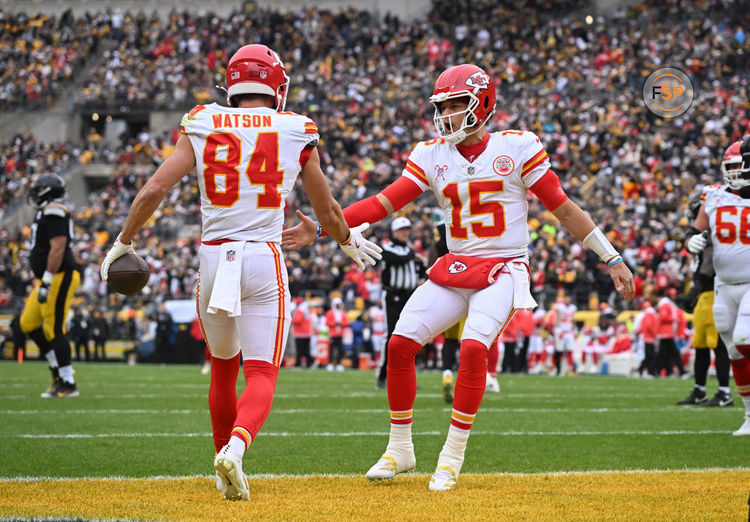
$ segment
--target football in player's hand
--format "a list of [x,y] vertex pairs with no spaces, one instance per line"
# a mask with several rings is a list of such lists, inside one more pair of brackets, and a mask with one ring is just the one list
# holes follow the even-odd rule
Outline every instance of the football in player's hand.
[[133,295],[138,293],[148,282],[150,275],[150,269],[146,261],[136,254],[132,253],[128,253],[114,260],[110,266],[108,274],[107,284],[114,290],[119,293],[127,295]]

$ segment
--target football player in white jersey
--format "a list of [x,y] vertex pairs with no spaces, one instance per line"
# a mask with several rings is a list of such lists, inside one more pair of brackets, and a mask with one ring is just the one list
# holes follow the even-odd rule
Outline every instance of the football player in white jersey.
[[727,347],[735,381],[745,407],[745,421],[733,435],[750,435],[750,262],[750,172],[750,136],[745,136],[744,140],[733,143],[725,152],[721,167],[725,185],[708,186],[702,193],[703,204],[693,225],[697,233],[688,238],[687,249],[694,254],[700,253],[707,245],[706,230],[711,235],[715,276],[713,313],[716,328]]
[[[425,343],[467,315],[462,335],[450,430],[428,487],[432,490],[453,490],[462,466],[469,433],[485,390],[488,349],[516,310],[536,307],[529,288],[527,209],[527,192],[532,191],[578,239],[595,251],[608,266],[616,287],[629,300],[634,294],[633,277],[616,250],[586,214],[566,196],[538,138],[532,132],[509,130],[489,134],[486,125],[495,112],[496,97],[494,83],[488,74],[476,65],[464,64],[449,68],[439,76],[430,100],[435,108],[434,122],[440,137],[416,145],[400,178],[377,195],[358,202],[343,210],[348,223],[372,223],[405,206],[426,190],[433,191],[446,217],[448,254],[441,257],[429,270],[429,281],[418,287],[405,306],[388,346],[389,354],[387,387],[391,417],[390,439],[384,455],[365,475],[371,480],[389,479],[416,466],[411,434],[412,409],[416,393],[415,356]],[[285,232],[282,243],[294,248],[314,240],[315,225],[305,218],[301,224]]]
[[[280,247],[285,200],[299,175],[319,222],[361,268],[380,258],[379,247],[362,238],[362,228],[348,228],[338,204],[332,197],[320,164],[316,147],[319,137],[315,123],[307,117],[283,111],[290,82],[283,64],[276,52],[263,45],[246,45],[230,58],[226,71],[228,107],[213,104],[196,107],[183,117],[175,152],[159,168],[135,198],[121,232],[102,264],[101,275],[106,281],[111,262],[132,250],[131,241],[171,188],[195,167],[201,197],[202,243],[199,252],[200,271],[196,294],[199,319],[211,352],[211,379],[209,405],[217,454],[214,461],[218,488],[226,499],[249,499],[248,483],[242,470],[242,457],[270,412],[279,367],[290,326],[290,299],[287,273]],[[246,387],[238,401],[235,390],[241,351]]]

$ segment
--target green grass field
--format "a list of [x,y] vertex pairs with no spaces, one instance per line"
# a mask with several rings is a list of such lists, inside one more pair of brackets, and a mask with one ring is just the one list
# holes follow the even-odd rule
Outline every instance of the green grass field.
[[[463,473],[527,473],[581,471],[747,469],[750,462],[750,438],[730,435],[744,420],[741,405],[728,408],[678,407],[673,403],[688,394],[693,382],[673,379],[645,380],[605,377],[500,376],[501,394],[486,394],[470,439]],[[198,367],[106,364],[77,364],[76,369],[81,396],[76,399],[40,399],[39,394],[47,387],[49,374],[43,363],[29,362],[22,364],[0,363],[0,442],[2,449],[0,477],[134,477],[211,475],[214,450],[207,404],[208,376],[200,375]],[[387,444],[388,414],[385,390],[375,390],[373,373],[281,370],[273,412],[245,458],[245,471],[250,475],[362,474],[378,459]],[[450,411],[439,394],[440,373],[421,372],[413,425],[418,473],[432,472],[449,424]],[[715,392],[716,380],[709,381],[709,393]],[[735,401],[740,404],[739,395],[733,390]]]

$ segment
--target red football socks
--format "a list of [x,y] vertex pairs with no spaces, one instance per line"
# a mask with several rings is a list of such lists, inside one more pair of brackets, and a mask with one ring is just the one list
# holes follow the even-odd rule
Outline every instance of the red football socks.
[[246,449],[249,444],[256,436],[271,410],[278,373],[278,367],[265,361],[247,360],[243,362],[243,369],[246,380],[246,386],[237,403],[237,413],[232,434],[242,437],[246,443]]
[[451,425],[457,428],[466,430],[470,429],[477,411],[481,403],[485,389],[487,368],[488,348],[479,341],[468,339],[461,342],[459,359],[460,363],[455,388]]
[[496,377],[499,358],[499,342],[500,341],[496,340],[489,349],[487,357],[487,369],[491,376]]
[[398,335],[393,335],[388,344],[387,386],[389,406],[392,413],[391,422],[395,424],[411,424],[411,412],[416,394],[416,380],[415,357],[422,347],[418,342]]
[[221,359],[214,356],[210,356],[211,366],[211,376],[208,400],[212,424],[215,447],[217,452],[229,441],[237,412],[236,407],[237,403],[236,384],[240,361],[240,354],[237,354],[233,359]]

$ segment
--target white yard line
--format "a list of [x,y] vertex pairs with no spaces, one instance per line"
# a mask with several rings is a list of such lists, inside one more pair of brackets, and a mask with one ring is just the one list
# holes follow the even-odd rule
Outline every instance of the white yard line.
[[[607,475],[620,474],[650,474],[654,475],[670,473],[715,473],[731,471],[750,471],[749,467],[718,468],[707,468],[653,469],[618,470],[582,470],[538,472],[525,473],[515,472],[480,473],[468,473],[463,476],[510,477]],[[162,481],[192,479],[214,479],[214,475],[162,475],[142,477],[115,476],[91,477],[65,477],[31,476],[0,477],[0,482],[4,483],[15,482],[68,482],[81,480],[94,482],[101,481]],[[359,479],[363,478],[363,474],[251,474],[247,475],[249,479],[277,479],[300,478],[348,478]],[[430,473],[409,473],[404,476],[430,476]]]
[[[503,413],[568,413],[572,412],[589,413],[621,413],[628,412],[632,413],[653,412],[689,412],[693,414],[697,412],[721,412],[734,413],[738,410],[731,408],[688,408],[669,405],[644,408],[619,408],[615,407],[605,408],[567,408],[563,407],[555,408],[480,408],[480,412]],[[204,409],[174,409],[170,410],[152,409],[100,409],[96,408],[71,410],[57,409],[0,410],[0,415],[73,414],[197,414],[208,413],[208,407]],[[273,415],[294,414],[310,414],[331,413],[352,414],[388,414],[388,409],[297,408],[293,409],[284,409],[278,408],[271,411]],[[451,411],[450,407],[433,408],[423,408],[424,411]]]
[[[729,430],[664,430],[580,431],[487,431],[477,430],[472,432],[472,436],[603,436],[630,436],[634,435],[651,436],[673,436],[719,434],[728,434]],[[212,433],[139,433],[66,433],[52,434],[34,433],[0,436],[0,438],[41,439],[84,439],[107,438],[156,438],[169,437],[180,438],[211,437]],[[363,431],[359,432],[264,432],[259,436],[266,437],[281,437],[285,438],[306,437],[346,438],[351,437],[386,437],[390,433],[386,431]],[[413,436],[444,436],[445,432],[441,430],[413,432]]]

